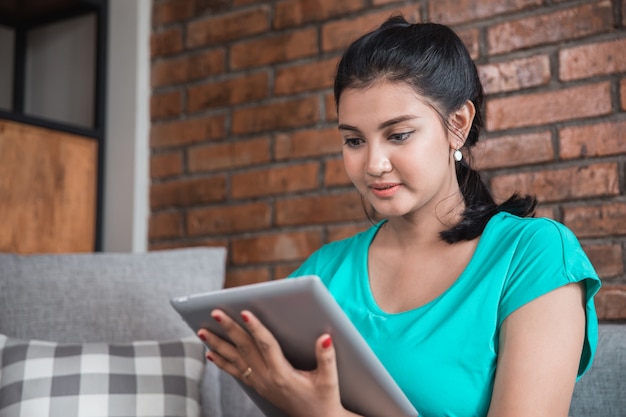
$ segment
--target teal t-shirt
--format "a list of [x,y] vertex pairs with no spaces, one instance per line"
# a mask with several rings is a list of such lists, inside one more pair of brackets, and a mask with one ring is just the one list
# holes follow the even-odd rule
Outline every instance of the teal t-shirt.
[[573,233],[562,224],[548,219],[522,218],[506,213],[499,213],[488,222],[472,258],[464,271],[446,291],[434,300],[416,309],[392,314],[384,312],[377,306],[370,289],[367,265],[368,249],[379,228],[379,224],[350,238],[325,245],[313,254],[292,276],[313,275],[319,276],[412,403],[423,417],[447,416],[452,417],[486,416],[491,398],[498,352],[498,340],[501,323],[516,309],[550,291],[569,283],[584,281],[586,290],[587,333],[579,367],[579,378],[591,364],[597,341],[597,319],[593,299],[600,287],[600,280]]

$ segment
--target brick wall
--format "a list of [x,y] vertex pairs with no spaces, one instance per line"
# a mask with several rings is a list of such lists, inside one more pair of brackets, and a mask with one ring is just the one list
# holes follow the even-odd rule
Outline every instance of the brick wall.
[[376,26],[392,13],[401,12],[412,21],[429,20],[450,24],[464,40],[479,68],[486,92],[486,133],[476,153],[477,164],[484,172],[496,196],[505,197],[514,190],[538,195],[540,214],[563,222],[575,232],[605,282],[598,300],[598,312],[603,319],[626,319],[626,0],[436,0],[404,1],[382,0],[291,0],[269,1],[241,0],[155,0],[153,10],[152,60],[151,209],[149,240],[151,249],[204,245],[227,245],[229,252],[227,286],[279,278],[291,272],[303,259],[322,244],[351,234],[366,226],[360,200],[343,171],[332,93],[333,72],[342,50],[359,35]]

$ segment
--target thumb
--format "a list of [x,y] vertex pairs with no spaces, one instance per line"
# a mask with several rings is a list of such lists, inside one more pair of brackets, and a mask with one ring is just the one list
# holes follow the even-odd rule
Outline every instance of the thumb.
[[336,355],[332,339],[329,334],[325,334],[317,338],[316,347],[317,370],[319,382],[326,386],[332,390],[337,390],[338,384],[338,376],[336,362]]

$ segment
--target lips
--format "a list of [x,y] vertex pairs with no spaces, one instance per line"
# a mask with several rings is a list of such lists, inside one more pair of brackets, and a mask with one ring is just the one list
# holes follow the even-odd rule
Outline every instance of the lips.
[[385,198],[390,197],[397,192],[401,185],[400,183],[376,183],[368,185],[374,195],[380,198]]

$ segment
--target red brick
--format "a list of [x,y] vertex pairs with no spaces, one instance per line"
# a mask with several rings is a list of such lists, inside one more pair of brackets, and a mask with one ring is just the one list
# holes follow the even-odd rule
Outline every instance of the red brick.
[[535,210],[535,217],[540,218],[548,218],[559,221],[561,220],[558,217],[555,212],[555,209],[551,207],[547,207],[543,205],[538,205]]
[[578,158],[584,158],[622,154],[626,154],[626,121],[607,122],[590,125],[566,127],[559,130],[560,147],[560,156],[565,159]]
[[249,203],[242,205],[232,205],[198,209],[189,211],[187,215],[187,232],[189,236],[206,235],[215,235],[231,233],[254,231],[268,228],[271,223],[271,207],[265,203]]
[[469,53],[471,58],[475,60],[479,58],[480,52],[479,41],[480,34],[478,29],[467,29],[469,30],[457,31],[457,34],[464,44],[467,49]]
[[154,179],[158,179],[182,174],[183,169],[181,152],[170,152],[166,153],[162,153],[150,156],[150,177]]
[[595,299],[597,313],[599,320],[622,320],[626,319],[626,285],[608,285],[601,288]]
[[486,94],[491,94],[519,90],[526,88],[539,86],[548,84],[551,76],[549,56],[545,55],[539,55],[531,57],[502,62],[483,65],[478,67],[479,74]]
[[[266,0],[232,0],[232,6],[236,7],[243,6],[251,5],[252,4],[265,3],[268,1]],[[206,0],[209,1],[211,0]]]
[[231,68],[236,69],[249,68],[295,60],[301,58],[312,56],[318,53],[318,35],[316,29],[310,28],[287,33],[274,34],[268,37],[261,38],[238,43],[231,47]]
[[479,141],[474,149],[472,153],[472,165],[479,170],[527,165],[554,160],[555,154],[552,142],[552,134],[548,131],[541,132],[506,136]]
[[263,137],[244,141],[222,143],[190,148],[187,152],[188,168],[190,172],[214,171],[254,165],[270,161],[270,143],[269,138]]
[[229,288],[257,283],[265,282],[271,280],[269,267],[240,268],[234,267],[236,268],[227,268],[224,288]]
[[160,239],[181,237],[183,234],[182,215],[179,213],[151,213],[149,221],[149,239]]
[[611,2],[607,0],[600,0],[591,4],[586,4],[541,15],[535,15],[512,21],[508,21],[493,26],[488,29],[487,36],[489,46],[488,50],[490,55],[508,52],[521,49],[579,38],[590,35],[609,31],[613,29],[613,14]]
[[148,245],[148,250],[151,251],[167,250],[188,247],[188,243],[179,241],[174,242],[170,241],[165,242],[161,241],[153,242],[155,241],[150,241]]
[[307,91],[311,91],[325,88],[329,88],[333,86],[338,61],[337,57],[325,60],[301,65],[297,65],[277,70],[275,77],[275,86],[274,91],[276,95],[294,94]]
[[624,270],[623,255],[621,245],[617,244],[599,244],[597,245],[584,245],[583,247],[599,276],[603,278],[618,276],[624,274]]
[[185,207],[196,204],[216,202],[224,200],[226,193],[225,178],[222,176],[214,176],[216,177],[198,178],[181,180],[152,184],[150,191],[150,205],[153,210],[161,208],[172,207]]
[[232,0],[195,0],[195,16],[205,13],[210,12],[214,14],[228,10],[230,10],[234,5]]
[[267,169],[250,171],[234,174],[231,179],[231,193],[233,198],[245,198],[289,193],[291,192],[311,190],[319,186],[318,178],[319,166],[318,162],[313,162],[300,165],[278,166]]
[[152,120],[172,117],[180,115],[182,108],[182,97],[180,91],[174,91],[166,93],[151,95],[151,118]]
[[508,97],[491,99],[487,101],[486,110],[487,118],[486,125],[488,130],[494,131],[517,127],[547,124],[562,121],[602,115],[610,113],[612,109],[611,98],[611,85],[607,82],[573,87],[561,90],[512,96]]
[[185,145],[225,137],[225,118],[222,114],[217,116],[164,123],[153,125],[151,131],[151,146],[156,148]]
[[275,266],[274,270],[273,279],[281,279],[290,276],[301,264],[301,262],[291,262],[287,263],[283,263]]
[[152,21],[155,26],[181,21],[193,16],[194,12],[194,6],[195,0],[169,0],[171,1],[155,2],[152,9]]
[[154,57],[170,55],[176,53],[181,52],[183,48],[181,29],[175,28],[170,29],[158,32],[153,32],[151,39],[151,56]]
[[355,191],[346,193],[325,195],[312,197],[298,197],[281,200],[276,202],[276,225],[278,226],[319,224],[349,221],[363,221],[364,215],[359,194]]
[[294,132],[277,134],[276,137],[274,150],[276,159],[280,160],[312,157],[316,157],[331,154],[341,153],[342,149],[342,140],[335,127],[329,128],[302,130]]
[[352,236],[369,228],[372,224],[368,222],[361,222],[345,225],[329,226],[327,231],[328,241],[331,242],[347,238]]
[[389,4],[394,3],[399,3],[403,1],[401,0],[373,0],[372,3],[372,5],[376,6]]
[[598,196],[614,196],[619,195],[618,165],[614,163],[599,163],[597,164],[545,171],[536,171],[495,176],[491,184],[494,195],[499,199],[506,197],[515,191],[525,194],[536,194],[538,201],[545,202],[565,201]]
[[222,48],[174,59],[168,59],[154,63],[152,67],[151,78],[152,87],[159,87],[191,81],[213,75],[219,74],[223,72],[225,67],[225,54]]
[[626,79],[623,79],[620,84],[621,107],[622,108],[622,110],[626,110]]
[[179,248],[196,247],[228,247],[228,241],[224,239],[211,239],[195,240],[191,241],[187,239],[183,240],[178,239],[176,240],[172,240],[165,242],[163,241],[149,244],[149,251],[162,250],[175,249]]
[[447,24],[457,24],[463,22],[471,22],[482,19],[506,13],[515,12],[543,5],[541,0],[458,0],[437,0],[428,2],[430,20]]
[[338,117],[337,112],[336,106],[334,98],[334,94],[331,93],[324,96],[325,110],[325,121],[332,121],[336,122]]
[[320,247],[322,242],[320,232],[309,231],[311,232],[289,232],[238,239],[234,239],[231,245],[231,257],[233,265],[266,263],[280,261],[289,261],[302,260],[309,256],[312,252]]
[[352,42],[365,33],[377,28],[390,16],[402,13],[407,20],[411,22],[418,22],[421,20],[420,5],[413,5],[396,9],[380,11],[359,16],[352,18],[346,18],[328,23],[324,24],[322,28],[322,50],[325,52],[334,51],[346,48]]
[[257,8],[238,11],[226,15],[212,16],[199,20],[192,21],[187,26],[187,47],[192,48],[208,45],[222,44],[254,35],[263,33],[269,30],[269,10],[268,6],[264,5]]
[[566,207],[563,209],[564,215],[564,223],[573,230],[576,235],[580,237],[592,237],[609,236],[626,235],[626,203],[615,202],[601,205],[586,206]]
[[335,159],[327,160],[325,164],[324,179],[324,185],[328,187],[350,185],[351,181],[347,175],[344,164],[343,159],[339,158],[340,159]]
[[288,0],[278,2],[275,6],[273,28],[280,29],[296,26],[300,26],[310,22],[322,20],[360,10],[364,8],[365,4],[364,0],[325,1],[297,0]]
[[319,104],[316,97],[307,97],[305,98],[278,102],[252,107],[234,110],[232,116],[232,132],[235,134],[243,134],[256,133],[294,127],[301,127],[315,123],[319,120]]
[[626,72],[626,39],[621,39],[605,42],[579,46],[559,51],[559,71],[560,79],[567,81],[621,72]]
[[268,77],[267,73],[264,72],[230,79],[223,81],[213,82],[190,87],[188,90],[188,96],[187,108],[189,112],[195,112],[210,108],[230,106],[246,102],[251,102],[266,98],[269,94]]

